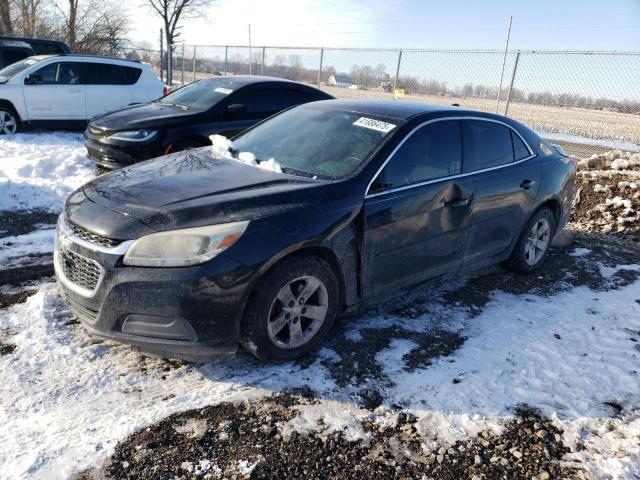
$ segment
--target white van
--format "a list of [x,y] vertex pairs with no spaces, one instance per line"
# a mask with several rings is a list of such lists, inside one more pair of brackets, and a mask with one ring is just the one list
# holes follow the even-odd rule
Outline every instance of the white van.
[[57,55],[53,56],[33,56],[8,66],[0,71],[0,134],[11,134],[22,128],[84,128],[89,120],[99,114],[133,104],[149,102],[160,97],[166,92],[163,84],[152,71],[149,65],[124,59],[86,55]]

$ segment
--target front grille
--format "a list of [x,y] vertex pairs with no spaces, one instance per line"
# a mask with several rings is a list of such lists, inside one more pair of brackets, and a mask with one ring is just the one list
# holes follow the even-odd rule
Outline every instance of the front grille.
[[101,236],[72,223],[69,223],[69,227],[72,229],[76,236],[86,241],[99,246],[110,248],[114,247],[118,245],[123,242],[120,240],[116,240]]
[[65,277],[71,282],[87,290],[92,291],[97,287],[101,274],[101,269],[98,263],[81,256],[70,251],[61,250],[59,262]]

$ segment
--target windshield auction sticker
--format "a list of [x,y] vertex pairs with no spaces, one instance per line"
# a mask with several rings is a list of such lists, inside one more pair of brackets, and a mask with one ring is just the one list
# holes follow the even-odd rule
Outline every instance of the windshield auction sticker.
[[396,125],[389,123],[365,117],[361,117],[353,123],[353,125],[374,130],[382,132],[387,133],[393,129]]
[[231,94],[233,91],[233,90],[221,87],[219,87],[214,89],[214,91],[220,93],[227,95]]

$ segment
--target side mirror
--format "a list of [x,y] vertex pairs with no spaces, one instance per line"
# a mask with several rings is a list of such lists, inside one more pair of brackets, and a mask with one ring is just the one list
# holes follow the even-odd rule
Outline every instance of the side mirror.
[[228,112],[237,113],[242,112],[246,112],[247,108],[244,104],[232,104],[228,106],[227,105],[226,111]]
[[29,85],[33,85],[42,83],[42,77],[41,75],[33,74],[29,74],[25,79],[25,84]]

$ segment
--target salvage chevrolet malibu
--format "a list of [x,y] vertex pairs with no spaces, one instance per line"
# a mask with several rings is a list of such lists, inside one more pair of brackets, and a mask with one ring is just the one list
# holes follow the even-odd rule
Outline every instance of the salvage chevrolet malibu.
[[504,117],[456,108],[405,102],[326,100],[295,107],[261,123],[233,139],[215,138],[212,146],[177,153],[107,174],[81,187],[68,198],[58,224],[55,266],[61,293],[70,308],[93,333],[132,345],[155,355],[205,361],[235,354],[238,343],[263,360],[286,360],[298,357],[317,347],[339,313],[388,297],[419,284],[498,262],[520,273],[531,273],[543,263],[554,234],[563,227],[570,213],[575,179],[575,162],[523,125]]

